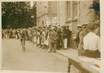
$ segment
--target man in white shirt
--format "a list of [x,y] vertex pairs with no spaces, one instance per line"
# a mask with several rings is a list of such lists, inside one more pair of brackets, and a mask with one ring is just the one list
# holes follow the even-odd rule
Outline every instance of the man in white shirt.
[[83,55],[90,57],[100,57],[100,49],[99,45],[100,41],[99,43],[100,40],[98,35],[96,35],[95,31],[94,33],[95,29],[96,29],[94,24],[92,23],[93,24],[88,24],[89,33],[85,35],[85,37],[83,39],[83,48],[84,50]]
[[94,32],[90,32],[84,37],[83,41],[84,45],[83,46],[84,50],[93,50],[91,51],[99,50],[99,36],[97,36]]

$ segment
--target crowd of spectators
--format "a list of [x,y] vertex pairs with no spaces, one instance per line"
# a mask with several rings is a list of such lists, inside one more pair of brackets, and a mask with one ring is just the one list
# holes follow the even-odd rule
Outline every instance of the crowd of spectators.
[[[21,41],[21,44],[24,51],[26,50],[25,43],[27,41],[29,41],[38,47],[44,49],[48,49],[48,52],[56,52],[56,50],[65,49],[71,49],[69,48],[78,49],[80,54],[81,52],[82,54],[82,50],[85,49],[89,49],[87,48],[89,47],[85,48],[86,43],[85,41],[85,37],[88,36],[89,33],[92,32],[94,32],[92,33],[96,35],[93,36],[90,34],[92,37],[92,38],[96,36],[99,37],[100,37],[100,29],[99,22],[94,22],[96,23],[92,23],[80,25],[77,26],[78,30],[78,32],[74,34],[74,35],[73,37],[73,33],[69,28],[69,26],[51,26],[53,25],[47,26],[41,26],[29,28],[25,28],[11,29],[6,29],[2,30],[2,38],[5,39],[17,39]],[[96,40],[96,39],[97,38],[93,39]],[[90,38],[89,41],[90,43]],[[92,51],[91,48],[90,50]],[[97,49],[98,51],[98,48]]]

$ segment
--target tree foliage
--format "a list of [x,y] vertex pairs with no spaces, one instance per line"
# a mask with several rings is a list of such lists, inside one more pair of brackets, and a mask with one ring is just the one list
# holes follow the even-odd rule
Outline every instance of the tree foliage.
[[[32,15],[32,9],[30,9],[30,3],[28,2],[3,2],[2,5],[2,28],[23,28],[30,27],[34,25],[33,20],[31,17]],[[34,10],[36,10],[35,8]],[[35,14],[34,16],[36,16]]]
[[100,1],[98,0],[94,0],[92,6],[89,8],[94,9],[95,12],[97,16],[100,16]]

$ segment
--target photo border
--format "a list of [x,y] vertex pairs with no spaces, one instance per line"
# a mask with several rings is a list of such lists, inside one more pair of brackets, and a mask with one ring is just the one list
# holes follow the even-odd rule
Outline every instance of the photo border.
[[[100,48],[101,48],[101,70],[100,73],[104,73],[104,0],[100,0],[100,34],[102,35],[100,36]],[[17,3],[18,1],[85,1],[85,0],[0,0],[0,20],[2,20],[2,18],[1,18],[1,2],[11,2],[11,1],[13,2],[16,1]],[[59,73],[59,72],[39,72],[39,71],[37,72],[36,71],[18,71],[18,70],[15,71],[13,70],[13,71],[12,70],[0,70],[0,73]],[[2,26],[2,24],[1,21],[0,21],[0,69],[1,69],[1,64],[2,64],[2,37],[1,36],[2,34],[1,35],[2,27],[1,26]],[[87,0],[86,0],[87,1]]]

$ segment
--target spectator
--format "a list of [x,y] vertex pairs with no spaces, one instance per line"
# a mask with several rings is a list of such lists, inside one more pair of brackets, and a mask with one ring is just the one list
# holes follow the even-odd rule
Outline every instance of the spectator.
[[82,29],[81,25],[76,26],[78,27],[78,31],[76,35],[76,40],[75,38],[77,49],[80,41],[79,33],[83,30]]
[[57,47],[57,49],[61,49],[63,44],[62,41],[63,40],[62,37],[62,32],[61,28],[58,28],[57,32],[58,34]]
[[89,31],[89,33],[84,37],[83,42],[83,47],[84,49],[82,55],[90,57],[94,57],[95,58],[100,57],[100,52],[99,43],[100,39],[99,41],[99,36],[95,34],[97,33],[93,32],[95,31],[96,27],[94,23],[92,23],[88,25]]
[[78,53],[79,51],[79,55],[83,49],[83,40],[84,36],[88,33],[87,24],[83,24],[82,27],[82,29],[79,34],[79,40],[78,51],[79,49]]
[[56,27],[52,27],[52,28],[49,33],[49,47],[48,52],[56,52],[57,44],[58,35],[56,31]]
[[69,29],[69,26],[67,26],[66,28],[67,36],[67,40],[68,38],[67,42],[68,40],[67,47],[70,48],[71,46],[71,39],[72,33]]
[[64,44],[63,42],[64,46],[64,49],[68,48],[70,45],[71,32],[71,30],[70,32],[68,25],[67,27],[65,26],[63,30],[63,40]]

